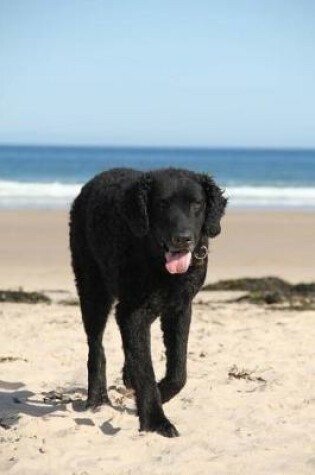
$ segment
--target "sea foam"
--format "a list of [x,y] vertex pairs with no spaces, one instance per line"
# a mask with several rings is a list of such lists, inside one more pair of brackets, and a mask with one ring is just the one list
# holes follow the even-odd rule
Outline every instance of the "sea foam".
[[[0,207],[4,208],[37,207],[41,208],[50,207],[68,207],[82,187],[82,183],[75,184],[56,182],[47,183],[33,182],[5,181],[3,179],[0,183]],[[271,207],[290,208],[315,208],[315,187],[270,187],[258,186],[232,186],[226,188],[225,194],[229,199],[229,205],[233,207],[260,207],[267,208]]]
[[232,206],[239,207],[281,207],[285,208],[296,207],[300,207],[315,208],[315,187],[288,187],[242,186],[236,187],[227,187],[226,194],[229,198],[229,202]]
[[68,206],[81,189],[82,184],[69,184],[57,182],[45,183],[29,182],[7,181],[0,181],[0,206],[12,208],[17,207],[64,207]]

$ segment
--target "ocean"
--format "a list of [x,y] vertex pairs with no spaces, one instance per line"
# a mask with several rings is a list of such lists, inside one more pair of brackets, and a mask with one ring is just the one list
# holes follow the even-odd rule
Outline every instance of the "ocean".
[[231,207],[242,208],[302,209],[315,210],[315,150],[211,149],[165,148],[136,148],[33,146],[0,146],[0,208],[67,208],[78,193],[83,183],[102,170],[122,166],[136,168],[145,170],[164,167],[182,167],[211,174],[226,192]]

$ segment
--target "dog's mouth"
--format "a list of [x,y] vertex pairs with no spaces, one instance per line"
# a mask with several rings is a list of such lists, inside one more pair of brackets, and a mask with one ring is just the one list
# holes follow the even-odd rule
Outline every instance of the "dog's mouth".
[[187,245],[179,246],[178,247],[171,244],[167,244],[165,240],[159,238],[159,246],[164,250],[165,267],[168,273],[173,274],[182,274],[188,271],[192,260],[192,254],[194,250],[195,246],[194,242],[190,241]]
[[165,266],[167,271],[171,274],[181,274],[187,272],[190,265],[192,256],[192,252],[189,249],[181,251],[175,251],[171,252],[169,251],[165,253],[165,257],[166,261]]

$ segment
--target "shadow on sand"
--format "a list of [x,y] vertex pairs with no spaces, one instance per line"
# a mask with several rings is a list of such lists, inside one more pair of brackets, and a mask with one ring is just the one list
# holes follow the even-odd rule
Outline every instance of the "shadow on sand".
[[[17,424],[22,415],[27,415],[33,417],[44,417],[59,411],[67,411],[70,404],[73,411],[80,413],[84,413],[88,416],[90,411],[86,407],[86,390],[81,388],[76,387],[65,390],[38,394],[28,390],[22,382],[9,382],[0,380],[0,429],[8,430]],[[100,427],[101,431],[106,435],[115,435],[121,428],[115,427],[110,423],[111,419],[107,419]],[[73,421],[80,426],[95,426],[95,423],[91,417],[77,417]],[[135,415],[137,410],[130,409],[121,404],[115,404],[111,403],[110,407],[120,413],[124,412]]]

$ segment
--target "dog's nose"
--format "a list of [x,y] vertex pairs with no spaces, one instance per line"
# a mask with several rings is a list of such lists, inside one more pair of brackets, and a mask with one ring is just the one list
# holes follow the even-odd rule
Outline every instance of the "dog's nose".
[[192,243],[192,239],[193,240],[191,235],[187,233],[181,233],[183,234],[178,234],[172,237],[172,242],[174,246],[179,247],[183,247],[187,246]]

